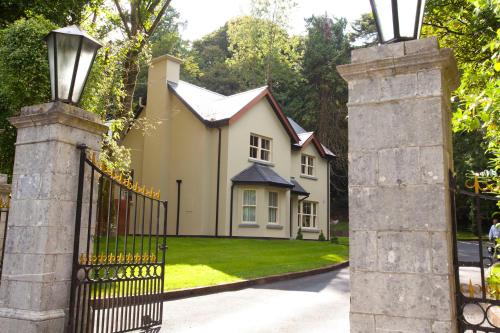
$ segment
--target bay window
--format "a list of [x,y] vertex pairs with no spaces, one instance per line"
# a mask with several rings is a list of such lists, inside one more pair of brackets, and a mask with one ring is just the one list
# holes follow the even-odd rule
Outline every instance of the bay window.
[[300,201],[298,207],[298,226],[304,228],[317,228],[316,222],[317,216],[317,203],[308,201]]

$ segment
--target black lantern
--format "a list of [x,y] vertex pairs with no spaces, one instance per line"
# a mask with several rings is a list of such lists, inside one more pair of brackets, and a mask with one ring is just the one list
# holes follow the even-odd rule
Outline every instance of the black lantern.
[[53,102],[57,100],[72,104],[78,104],[97,52],[102,45],[84,31],[77,26],[74,25],[51,31],[45,39],[48,46],[48,51],[52,98]]
[[379,40],[382,44],[418,39],[419,37],[422,24],[425,5],[425,0],[370,0],[378,32]]

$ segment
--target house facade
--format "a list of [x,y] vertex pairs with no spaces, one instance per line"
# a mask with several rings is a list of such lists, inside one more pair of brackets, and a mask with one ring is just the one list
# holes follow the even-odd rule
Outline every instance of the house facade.
[[167,235],[295,238],[300,226],[304,239],[318,239],[320,232],[327,236],[329,215],[329,161],[335,156],[323,146],[312,132],[307,132],[291,119],[285,116],[267,86],[229,96],[225,96],[179,80],[181,60],[166,55],[153,60],[149,69],[147,102],[138,115],[136,119],[159,124],[145,133],[134,125],[125,136],[123,144],[131,149],[133,178],[140,183],[160,189],[162,200],[169,200]]

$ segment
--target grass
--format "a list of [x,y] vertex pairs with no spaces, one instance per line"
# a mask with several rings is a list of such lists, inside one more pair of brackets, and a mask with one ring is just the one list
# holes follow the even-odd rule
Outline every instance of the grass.
[[[323,267],[347,260],[348,256],[348,238],[339,236],[339,244],[332,244],[328,242],[285,240],[227,239],[184,237],[186,238],[167,237],[168,248],[166,261],[165,282],[165,290],[172,290],[221,284],[278,274],[305,270]],[[123,238],[119,237],[118,249],[123,249]],[[149,243],[145,236],[144,241],[144,249],[149,249]],[[133,253],[131,244],[127,244],[127,253]],[[99,247],[101,251],[106,248],[102,241]],[[140,241],[136,241],[136,252],[140,247]],[[150,248],[155,249],[154,239]],[[110,248],[114,250],[114,244],[110,243]]]

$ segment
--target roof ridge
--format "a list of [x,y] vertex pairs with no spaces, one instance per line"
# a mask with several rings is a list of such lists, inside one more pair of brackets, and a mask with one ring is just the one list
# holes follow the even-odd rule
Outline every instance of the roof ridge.
[[237,96],[243,94],[247,93],[261,89],[265,88],[266,89],[269,87],[266,85],[264,86],[263,86],[252,89],[244,91],[234,94],[228,96],[224,96],[228,98],[229,98]]
[[183,80],[180,80],[178,81],[192,86],[206,91],[220,96],[224,98],[228,97],[230,96],[223,95],[214,91],[208,89],[204,87],[199,86]]

